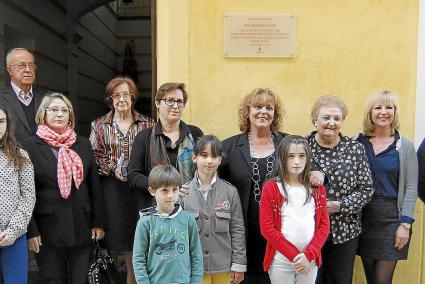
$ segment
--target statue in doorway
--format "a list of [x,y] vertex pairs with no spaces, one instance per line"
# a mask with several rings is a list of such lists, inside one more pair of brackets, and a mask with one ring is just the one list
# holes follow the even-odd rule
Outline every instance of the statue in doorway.
[[137,62],[135,58],[135,44],[134,40],[131,40],[126,43],[125,48],[125,58],[123,62],[123,74],[124,76],[128,76],[137,84],[138,79],[137,72]]

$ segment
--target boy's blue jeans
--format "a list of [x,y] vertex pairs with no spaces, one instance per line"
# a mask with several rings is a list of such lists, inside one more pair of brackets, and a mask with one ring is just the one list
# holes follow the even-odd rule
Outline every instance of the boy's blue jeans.
[[28,280],[28,255],[27,240],[25,234],[20,237],[10,246],[0,247],[0,266],[2,278],[4,284],[27,284]]

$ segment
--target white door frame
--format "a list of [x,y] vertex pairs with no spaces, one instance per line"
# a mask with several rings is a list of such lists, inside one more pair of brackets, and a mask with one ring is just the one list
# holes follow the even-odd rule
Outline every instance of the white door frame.
[[425,0],[419,0],[418,33],[417,63],[416,93],[416,106],[415,129],[415,144],[417,148],[425,137]]

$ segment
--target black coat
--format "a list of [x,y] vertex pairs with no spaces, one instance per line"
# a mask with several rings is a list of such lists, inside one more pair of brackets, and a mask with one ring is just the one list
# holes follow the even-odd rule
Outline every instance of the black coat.
[[34,167],[36,198],[36,203],[31,221],[28,227],[28,238],[40,236],[43,245],[47,244],[52,247],[70,247],[91,244],[91,228],[104,228],[104,219],[105,213],[103,192],[99,183],[98,171],[89,140],[78,135],[76,142],[71,147],[79,156],[82,160],[84,173],[84,178],[78,190],[76,189],[73,179],[71,192],[68,198],[64,199],[60,194],[57,178],[57,159],[52,151],[52,147],[38,136],[34,136],[24,140],[23,145],[29,155]]
[[[247,217],[250,194],[252,193],[251,185],[252,181],[251,159],[248,139],[248,135],[246,132],[228,138],[223,141],[223,149],[225,156],[219,169],[219,177],[233,184],[237,188],[241,201],[245,224],[247,224]],[[278,132],[280,133],[275,133],[273,141],[274,143],[274,147],[276,150],[283,137],[288,134]]]
[[[21,143],[27,138],[35,135],[25,114],[20,101],[17,97],[10,83],[6,88],[0,91],[0,103],[7,107],[15,130],[15,137],[17,141]],[[41,103],[43,96],[38,93],[33,86],[33,97],[35,105],[35,114],[36,114],[39,107]],[[33,119],[35,120],[35,115]]]
[[[140,194],[139,203],[139,209],[146,208],[152,206],[152,202],[153,198],[148,191],[148,176],[152,167],[151,165],[150,152],[150,140],[153,127],[158,127],[158,123],[157,125],[140,131],[135,138],[133,145],[129,163],[128,174],[128,183],[130,187]],[[195,142],[204,134],[198,127],[191,125],[186,125]],[[182,131],[180,131],[181,136],[178,140],[183,139]],[[157,129],[156,133],[158,133],[158,128]]]

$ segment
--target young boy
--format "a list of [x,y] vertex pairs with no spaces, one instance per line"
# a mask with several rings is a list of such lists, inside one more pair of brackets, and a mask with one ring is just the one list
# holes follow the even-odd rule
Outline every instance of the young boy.
[[133,252],[133,264],[135,276],[138,284],[189,284],[198,284],[202,283],[203,268],[202,253],[198,230],[195,219],[181,208],[176,202],[178,198],[179,190],[182,184],[182,179],[178,171],[171,166],[160,165],[153,168],[148,177],[148,190],[155,199],[157,206],[145,209],[140,211],[140,218],[136,228]]
[[245,232],[242,209],[239,196],[236,188],[227,182],[220,179],[217,175],[217,169],[221,162],[223,154],[221,142],[218,138],[212,135],[204,135],[197,143],[194,149],[193,160],[197,168],[194,179],[188,185],[188,195],[182,198],[180,202],[184,209],[196,216],[196,220],[199,228],[202,247],[204,254],[204,271],[203,284],[222,284],[227,283],[238,284],[243,280],[246,269],[246,263]]

